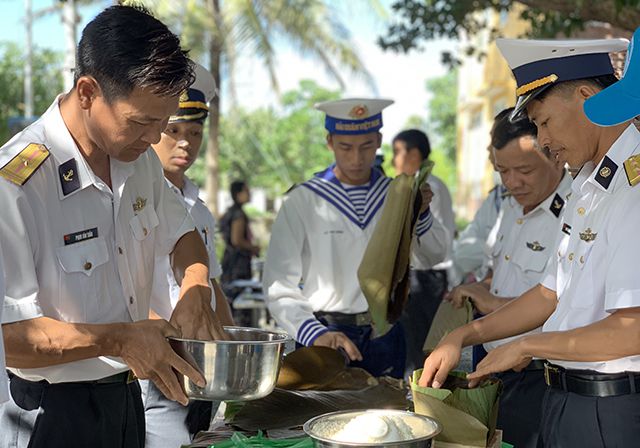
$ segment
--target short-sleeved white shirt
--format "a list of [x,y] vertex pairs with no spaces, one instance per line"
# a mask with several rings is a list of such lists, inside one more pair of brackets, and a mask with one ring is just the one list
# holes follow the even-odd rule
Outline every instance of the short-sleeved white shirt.
[[[0,403],[9,400],[9,394],[7,376],[5,370],[5,357],[3,340],[2,333],[2,329],[0,325]],[[1,248],[0,246],[0,323],[2,316],[2,306],[4,299],[4,272],[2,263]]]
[[[6,275],[6,291],[2,317],[5,324],[44,316],[65,322],[86,323],[107,323],[136,321],[148,318],[155,255],[169,254],[180,237],[195,227],[184,205],[166,185],[160,162],[153,150],[148,150],[135,161],[128,163],[110,159],[112,189],[94,174],[74,142],[61,116],[57,98],[43,116],[0,149],[0,167],[4,166],[32,143],[44,145],[50,155],[22,186],[0,178],[0,242],[3,252]],[[17,375],[30,380],[47,379],[50,383],[99,379],[126,370],[127,366],[118,358],[101,357],[36,369],[10,369]]]
[[[571,330],[598,322],[618,310],[640,306],[640,272],[638,261],[640,250],[640,239],[637,234],[640,221],[640,185],[631,186],[625,173],[624,162],[632,156],[640,154],[640,133],[631,124],[612,146],[597,167],[592,163],[587,163],[573,181],[571,194],[556,246],[556,252],[544,275],[542,285],[556,292],[558,300],[556,309],[543,326],[543,331],[564,331]],[[570,362],[559,360],[550,360],[566,368],[594,370],[605,373],[615,373],[627,371],[640,372],[640,356],[632,356],[609,361],[595,362]]]
[[[209,269],[211,278],[216,278],[220,276],[222,271],[216,255],[214,238],[216,226],[215,219],[204,203],[199,197],[199,189],[193,182],[186,178],[182,191],[167,179],[167,185],[184,204],[191,216],[206,246],[209,257]],[[169,257],[165,256],[156,257],[156,264],[154,276],[154,283],[152,292],[151,307],[162,318],[169,320],[179,298],[180,288],[175,279],[170,263]],[[215,309],[215,294],[212,288],[212,305]]]
[[[566,172],[555,190],[537,207],[525,214],[523,208],[512,196],[504,200],[499,216],[490,238],[495,241],[490,250],[490,256],[493,273],[490,292],[495,296],[507,298],[516,298],[539,283],[550,260],[555,252],[555,243],[560,230],[567,196],[571,190],[572,177]],[[488,352],[514,339],[508,338],[483,344]]]

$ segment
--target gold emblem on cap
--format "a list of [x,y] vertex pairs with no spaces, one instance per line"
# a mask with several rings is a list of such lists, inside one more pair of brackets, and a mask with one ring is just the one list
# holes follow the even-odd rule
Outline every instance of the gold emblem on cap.
[[62,176],[65,182],[69,182],[73,180],[74,173],[73,169],[70,169]]
[[597,233],[593,233],[591,229],[587,228],[584,232],[579,232],[580,239],[586,242],[592,242],[596,239],[597,235]]
[[137,197],[135,203],[133,203],[133,209],[135,213],[136,213],[142,210],[146,205],[147,199],[141,197]]
[[349,117],[356,119],[360,119],[365,117],[369,115],[368,107],[365,105],[358,105],[353,107],[349,113]]
[[599,171],[599,175],[604,178],[608,178],[612,173],[612,170],[608,167],[604,167]]
[[188,95],[188,91],[184,90],[186,91],[183,91],[179,98],[179,102],[184,102],[188,101],[189,97]]

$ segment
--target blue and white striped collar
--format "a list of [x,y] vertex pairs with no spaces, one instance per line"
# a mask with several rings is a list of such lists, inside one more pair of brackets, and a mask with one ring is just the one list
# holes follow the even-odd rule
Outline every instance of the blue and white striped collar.
[[335,175],[334,171],[335,165],[332,165],[325,170],[316,174],[313,178],[301,184],[330,203],[351,221],[356,225],[362,229],[366,228],[382,205],[391,179],[383,175],[379,170],[372,168],[370,182],[368,189],[364,214],[359,216],[344,187]]

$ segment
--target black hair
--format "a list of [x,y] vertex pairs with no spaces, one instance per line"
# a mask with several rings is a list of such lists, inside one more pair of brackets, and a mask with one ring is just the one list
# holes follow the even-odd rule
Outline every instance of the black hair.
[[595,77],[559,82],[544,90],[537,95],[533,100],[543,101],[551,92],[555,92],[568,93],[573,91],[576,87],[585,83],[588,83],[602,90],[617,82],[618,78],[613,74],[606,75]]
[[238,180],[231,182],[230,189],[230,193],[234,204],[238,204],[237,198],[238,194],[239,194],[247,187],[247,183],[244,181]]
[[395,136],[392,143],[393,144],[397,141],[401,141],[405,142],[407,151],[413,149],[417,149],[420,153],[423,160],[428,159],[431,151],[430,143],[427,135],[423,132],[417,129],[410,129],[408,130],[402,131]]
[[77,61],[74,76],[74,85],[81,76],[92,76],[98,83],[107,102],[128,96],[135,87],[147,89],[152,93],[161,96],[177,96],[193,83],[195,76],[186,51],[181,50],[179,38],[142,6],[130,6],[116,5],[107,8],[99,14],[84,28],[77,50]]
[[520,116],[512,122],[509,117],[515,108],[509,108],[502,111],[495,116],[491,134],[491,145],[497,150],[504,148],[511,140],[524,136],[530,136],[535,138],[537,135],[537,127],[529,119],[526,115]]

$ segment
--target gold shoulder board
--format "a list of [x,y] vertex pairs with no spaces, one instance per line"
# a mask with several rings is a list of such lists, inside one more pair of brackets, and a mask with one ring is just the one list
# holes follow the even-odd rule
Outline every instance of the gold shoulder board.
[[43,144],[31,143],[21,151],[0,169],[0,175],[11,182],[21,186],[25,184],[28,180],[49,156],[49,152]]
[[624,166],[628,181],[631,186],[635,186],[636,184],[640,183],[640,155],[634,155],[629,158],[624,162]]

